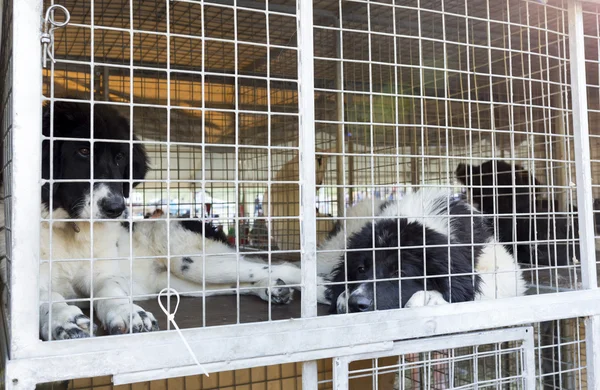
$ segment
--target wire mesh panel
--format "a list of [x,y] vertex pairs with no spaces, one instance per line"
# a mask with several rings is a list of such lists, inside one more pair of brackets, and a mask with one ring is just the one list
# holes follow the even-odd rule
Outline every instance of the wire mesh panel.
[[[32,94],[10,99],[26,76],[22,52],[12,66],[11,6],[3,8],[2,73],[8,81],[2,102],[6,251],[5,264],[20,256],[10,287],[20,293],[12,331],[27,323],[11,348],[19,358],[11,364],[11,385],[73,377],[55,368],[77,355],[76,376],[114,374],[117,383],[303,361],[303,388],[314,388],[318,378],[316,359],[360,354],[403,357],[395,362],[371,361],[354,373],[377,388],[379,375],[393,373],[397,387],[525,387],[532,376],[529,348],[519,344],[478,340],[452,347],[452,340],[429,337],[536,323],[538,385],[560,388],[584,387],[580,323],[566,318],[589,316],[585,347],[592,352],[598,343],[589,328],[599,327],[595,270],[590,275],[596,245],[588,245],[589,162],[586,126],[578,118],[587,108],[579,80],[577,49],[586,51],[588,73],[593,73],[598,43],[596,6],[564,1],[345,1],[48,0],[23,0],[19,13],[35,32],[36,65],[28,77],[41,81]],[[415,351],[395,350],[394,342],[410,338]],[[22,283],[35,274],[35,293]],[[588,90],[594,92],[598,80],[588,77]],[[16,119],[21,134],[11,132]],[[27,145],[36,150],[28,161]],[[188,327],[185,332],[158,332]],[[28,176],[18,182],[14,172]]]
[[533,294],[580,289],[578,232],[576,212],[575,173],[572,124],[569,115],[568,25],[566,3],[517,1],[476,3],[426,1],[407,3],[348,1],[315,3],[315,14],[324,15],[315,21],[315,72],[316,78],[315,101],[324,101],[316,110],[316,129],[319,146],[331,149],[332,168],[326,174],[325,188],[330,203],[337,205],[334,214],[344,216],[344,209],[366,198],[399,200],[414,188],[445,187],[456,197],[465,196],[476,209],[489,216],[498,241],[517,259]]
[[[341,375],[344,364],[349,363],[346,382],[337,377],[343,383],[347,383],[348,389],[424,389],[500,388],[509,389],[527,388],[524,378],[532,372],[535,377],[535,388],[544,389],[583,389],[588,387],[585,378],[586,363],[583,340],[584,332],[580,319],[569,319],[556,323],[534,324],[526,342],[507,340],[495,343],[487,342],[484,337],[478,337],[478,345],[456,347],[449,349],[436,349],[444,346],[444,338],[437,341],[435,351],[423,351],[417,348],[402,349],[403,354],[398,356],[385,356],[380,353],[368,360],[367,356],[341,358],[345,362],[334,367],[343,367],[337,372]],[[535,361],[531,366],[527,367],[526,356]],[[409,346],[411,342],[399,342],[396,346]],[[334,381],[325,380],[321,384],[332,386]],[[553,327],[556,334],[552,337],[548,332]],[[528,353],[524,348],[532,348]]]
[[[393,351],[401,354],[395,363],[381,360],[388,355],[380,354],[372,355],[372,368],[355,370],[350,368],[348,363],[369,357],[368,355],[340,358],[336,359],[334,366],[334,388],[339,389],[350,388],[352,381],[365,377],[372,377],[372,386],[368,388],[379,389],[379,382],[385,382],[390,373],[394,376],[394,389],[439,388],[449,389],[472,388],[534,388],[534,375],[533,328],[516,328],[472,335],[464,335],[434,339],[418,343],[410,341],[396,343]],[[431,352],[426,349],[435,340],[434,345],[451,349]],[[503,361],[509,361],[511,366],[503,367]]]
[[[485,342],[481,337],[476,347],[471,346],[442,349],[443,339],[434,343],[435,350],[430,351],[409,353],[405,351],[403,355],[371,358],[353,357],[349,362],[348,388],[354,390],[376,389],[469,388],[477,387],[490,388],[522,388],[523,366],[523,344],[517,341],[508,341],[497,343]],[[588,389],[586,378],[585,332],[582,319],[571,318],[566,320],[535,324],[532,328],[535,362],[534,366],[536,389]],[[279,366],[272,366],[226,372],[213,375],[209,378],[198,376],[191,376],[116,386],[112,385],[109,377],[78,379],[65,384],[65,389],[130,388],[134,390],[139,388],[176,389],[182,388],[205,389],[221,388],[228,389],[266,388],[267,385],[285,389],[300,387],[302,372],[299,365],[286,364]],[[319,389],[334,389],[331,358],[318,361]]]
[[[131,304],[131,300],[155,299],[161,288],[170,287],[199,299],[183,301],[181,310],[190,313],[188,326],[206,326],[299,316],[299,306],[276,305],[292,302],[293,289],[300,288],[300,266],[291,263],[275,264],[285,259],[298,260],[300,237],[299,221],[298,116],[297,56],[295,3],[239,5],[217,2],[167,1],[119,2],[101,1],[61,1],[72,16],[67,26],[54,32],[53,56],[57,61],[43,71],[46,121],[44,131],[48,139],[74,138],[65,122],[72,111],[80,113],[79,121],[90,127],[92,143],[99,138],[117,138],[123,150],[122,176],[112,177],[94,164],[91,189],[103,185],[98,179],[126,179],[125,187],[137,186],[125,194],[130,203],[129,214],[110,215],[108,219],[127,220],[129,228],[115,255],[124,260],[111,262],[123,273],[125,289],[122,314],[123,320],[112,324],[99,320],[106,333],[128,333],[155,329],[161,320]],[[74,179],[57,170],[60,140],[50,147],[54,166],[46,177],[53,212],[43,219],[54,233],[59,218],[104,218],[99,215],[90,216],[68,210],[74,204],[59,204],[60,179]],[[91,306],[89,317],[106,315],[99,306],[112,305],[103,291],[84,288],[83,294],[59,293],[63,298]],[[48,251],[44,257],[52,271],[43,273],[43,277],[59,278],[69,254]],[[100,222],[89,226],[89,240],[104,239],[103,226],[119,230],[119,223]],[[112,116],[121,120],[113,134],[105,134],[103,127]],[[89,247],[74,258],[100,258],[100,251]],[[206,299],[207,295],[231,295],[230,299],[220,302]],[[68,338],[58,334],[48,324],[47,339]],[[84,271],[93,279],[103,263]],[[88,337],[92,328],[86,323],[76,326]],[[51,248],[52,233],[43,237],[42,245]],[[263,304],[247,295],[257,296],[268,303]],[[87,134],[76,141],[88,142]],[[89,220],[76,223],[87,226]],[[66,209],[68,216],[58,215]]]

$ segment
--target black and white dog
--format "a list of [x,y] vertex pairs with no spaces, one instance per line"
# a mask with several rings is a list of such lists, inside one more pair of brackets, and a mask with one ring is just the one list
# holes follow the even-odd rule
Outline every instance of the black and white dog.
[[[516,242],[516,254],[519,262],[523,264],[554,265],[568,265],[573,258],[579,258],[578,232],[577,219],[561,215],[548,215],[548,210],[539,207],[534,210],[534,205],[539,196],[540,182],[534,179],[530,173],[517,163],[514,167],[515,176],[513,181],[513,167],[509,163],[502,161],[487,161],[478,166],[459,164],[455,172],[457,178],[461,183],[469,188],[473,203],[483,214],[494,214],[499,240],[505,243],[508,250],[514,252],[513,243]],[[542,215],[531,215],[535,211]],[[514,211],[518,214],[513,218]]]
[[[232,288],[239,288],[239,294],[253,294],[276,303],[289,303],[292,298],[292,289],[281,285],[287,283],[300,284],[300,268],[290,263],[270,265],[262,260],[239,255],[231,247],[220,241],[201,223],[171,221],[168,230],[166,220],[151,220],[134,222],[131,233],[123,220],[127,215],[125,200],[130,194],[130,184],[143,179],[149,168],[145,148],[134,137],[130,156],[130,127],[128,121],[108,106],[96,104],[93,111],[93,143],[91,136],[90,104],[55,102],[52,116],[49,104],[43,108],[43,135],[50,137],[50,118],[53,117],[53,139],[44,139],[42,147],[42,178],[47,181],[42,188],[40,291],[40,335],[44,340],[88,337],[93,330],[92,323],[79,306],[85,306],[85,299],[93,298],[94,313],[110,334],[151,331],[158,328],[155,316],[129,301],[133,293],[134,300],[148,299],[154,296],[170,282],[170,286],[182,292],[197,295],[225,287],[227,291],[214,291],[215,294],[236,294]],[[3,261],[2,276],[6,282],[6,265]],[[80,300],[81,304],[73,304],[65,300]],[[94,182],[90,183],[92,166]],[[131,254],[137,257],[130,263]],[[169,263],[166,254],[172,255]]]
[[[446,190],[424,189],[406,195],[398,201],[387,202],[366,200],[348,210],[345,229],[339,228],[321,249],[333,251],[321,254],[319,261],[322,266],[335,263],[328,292],[331,299],[330,313],[359,312],[431,305],[524,295],[526,287],[520,269],[513,256],[495,240],[488,220],[463,200],[455,198]],[[348,238],[346,255],[336,254],[335,249],[343,246],[344,236]],[[370,217],[359,219],[351,219],[357,217]]]
[[[157,328],[155,317],[138,306],[129,304],[128,278],[120,273],[119,254],[116,244],[123,230],[115,219],[124,217],[126,209],[125,200],[130,191],[129,179],[138,180],[144,178],[149,168],[143,145],[134,143],[130,154],[129,122],[108,106],[98,105],[94,107],[93,122],[94,140],[92,144],[90,106],[86,104],[56,102],[52,115],[50,104],[43,107],[43,136],[50,137],[52,116],[54,140],[44,139],[42,147],[42,179],[57,181],[42,185],[42,215],[40,253],[40,335],[45,340],[75,338],[88,336],[92,322],[77,306],[63,302],[67,299],[86,298],[118,298],[94,300],[94,312],[111,333],[125,333],[132,324],[134,331],[149,331]],[[89,220],[100,221],[110,219],[114,221],[90,224]],[[92,166],[94,185],[87,181],[91,178]],[[97,259],[90,270],[92,256]]]

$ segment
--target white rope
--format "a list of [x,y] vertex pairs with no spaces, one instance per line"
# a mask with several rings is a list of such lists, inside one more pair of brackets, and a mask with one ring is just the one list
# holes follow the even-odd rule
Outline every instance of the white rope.
[[[158,302],[162,310],[177,331],[180,337],[197,366],[201,369],[203,374],[209,377],[209,374],[199,362],[187,341],[183,335],[180,329],[175,321],[175,315],[178,309],[180,301],[180,295],[175,289],[171,288],[165,288],[161,290],[158,296]],[[162,303],[161,301],[161,297],[164,296],[169,300],[169,293],[176,296],[177,300],[175,307],[172,314],[168,312],[168,311]]]

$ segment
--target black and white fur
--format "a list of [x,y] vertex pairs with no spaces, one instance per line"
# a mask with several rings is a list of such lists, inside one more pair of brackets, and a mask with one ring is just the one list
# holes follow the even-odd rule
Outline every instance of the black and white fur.
[[[119,273],[118,250],[116,243],[123,231],[118,220],[126,216],[125,198],[129,196],[130,188],[129,179],[142,180],[149,168],[143,145],[134,142],[130,156],[129,122],[108,106],[95,105],[93,112],[94,139],[99,140],[91,144],[90,104],[55,102],[53,111],[49,104],[43,107],[43,135],[50,138],[51,118],[53,119],[53,141],[45,139],[42,146],[42,179],[47,180],[89,180],[92,166],[94,183],[91,189],[89,182],[65,182],[45,183],[42,187],[42,219],[51,219],[55,222],[41,222],[40,264],[40,334],[43,340],[87,337],[90,333],[91,321],[77,306],[62,302],[66,299],[88,298],[93,294],[94,298],[115,298],[94,300],[94,312],[110,333],[125,333],[132,327],[134,331],[147,331],[157,329],[155,317],[138,306],[130,304],[127,278]],[[112,220],[93,224],[93,238],[89,218],[95,221]],[[91,270],[89,256],[96,258]],[[53,303],[50,321],[50,301],[59,303]]]
[[[506,247],[512,254],[515,246],[518,260],[520,264],[557,265],[568,265],[573,258],[579,258],[579,246],[577,241],[573,242],[578,236],[578,228],[577,219],[561,215],[550,215],[547,209],[533,207],[538,197],[541,183],[519,164],[514,165],[514,181],[513,177],[513,167],[508,162],[489,160],[478,166],[459,164],[455,173],[458,180],[469,189],[473,204],[484,214],[494,214],[500,242],[507,243]],[[541,215],[530,215],[535,211]],[[514,232],[515,220],[516,219],[516,232]],[[517,212],[516,218],[512,216]]]
[[[204,282],[208,290],[225,286],[229,289],[237,283],[239,270],[240,287],[251,286],[254,290],[242,290],[242,294],[254,294],[277,303],[289,303],[292,298],[291,289],[281,286],[285,282],[300,283],[300,268],[290,264],[268,266],[266,262],[236,255],[234,250],[215,238],[211,231],[189,222],[172,222],[167,237],[166,221],[135,222],[131,235],[123,220],[127,214],[125,203],[130,191],[130,173],[133,183],[144,178],[149,168],[143,144],[134,142],[130,159],[130,129],[128,121],[107,105],[94,105],[94,131],[93,158],[91,153],[90,110],[89,104],[55,102],[52,116],[49,104],[43,108],[43,135],[50,137],[50,117],[54,120],[53,146],[47,138],[43,144],[42,178],[49,181],[52,168],[52,180],[89,180],[93,160],[94,184],[90,193],[90,182],[63,182],[45,183],[41,190],[42,212],[40,254],[40,337],[45,340],[88,337],[93,330],[92,323],[79,307],[64,300],[94,298],[94,313],[108,332],[112,334],[158,330],[156,318],[141,307],[130,302],[130,295],[156,294],[165,287],[169,276],[171,286],[184,293],[202,291]],[[159,256],[153,259],[134,259],[131,276],[129,258],[132,249],[135,256]],[[223,254],[200,262],[202,252]],[[171,255],[170,276],[167,272],[167,248],[169,241]],[[2,277],[6,281],[6,264],[2,262]],[[95,259],[91,270],[90,256]],[[91,229],[89,219],[94,221]]]
[[[347,218],[377,216],[373,224],[371,218],[347,220],[345,229],[348,240],[346,259],[339,254],[330,256],[327,262],[336,264],[331,277],[332,284],[328,292],[331,299],[330,313],[358,312],[430,305],[524,295],[526,287],[519,266],[503,246],[496,243],[488,220],[463,200],[453,198],[446,190],[423,189],[406,195],[398,201],[388,202],[365,200],[347,211]],[[344,239],[344,229],[340,228],[328,242],[330,249],[340,246]],[[373,256],[373,237],[376,250]]]
[[[118,243],[120,257],[133,256],[133,295],[138,296],[155,294],[165,287],[169,278],[169,285],[183,295],[194,296],[205,296],[234,294],[238,286],[237,282],[239,277],[239,294],[244,295],[255,295],[264,300],[279,304],[287,304],[293,300],[293,291],[283,285],[292,284],[299,288],[301,281],[300,267],[288,262],[267,264],[263,259],[250,255],[240,254],[212,231],[209,226],[195,221],[168,221],[164,218],[135,221],[130,237],[129,232],[120,235]],[[121,271],[128,274],[128,270]],[[167,255],[171,256],[169,262]]]

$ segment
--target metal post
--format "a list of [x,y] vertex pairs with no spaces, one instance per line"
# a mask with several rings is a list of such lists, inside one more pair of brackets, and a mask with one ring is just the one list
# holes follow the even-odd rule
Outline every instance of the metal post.
[[[335,87],[337,92],[336,110],[338,131],[337,133],[336,146],[336,169],[337,199],[337,215],[344,218],[345,212],[345,189],[343,186],[345,182],[344,156],[343,158],[345,137],[344,114],[343,72],[343,66],[342,35],[341,30],[338,39],[335,40],[337,58],[338,60],[336,68],[336,83]],[[341,21],[337,19],[337,27],[341,28]]]
[[[586,80],[585,55],[585,44],[583,25],[583,15],[581,2],[572,0],[569,4],[569,40],[570,52],[573,130],[574,136],[577,179],[577,199],[579,226],[582,280],[584,288],[591,289],[597,289],[597,278],[593,215],[592,182],[591,173]],[[588,317],[585,321],[586,338],[587,382],[590,389],[600,389],[600,316],[596,315]]]
[[13,5],[13,81],[12,146],[12,178],[19,178],[9,184],[12,188],[9,219],[12,233],[11,241],[6,244],[11,246],[12,257],[11,278],[11,340],[10,351],[12,359],[22,357],[21,351],[39,342],[39,312],[38,305],[40,223],[38,223],[41,212],[40,189],[41,149],[42,132],[41,128],[42,104],[41,30],[40,25],[43,2],[36,0],[14,0]]
[[[316,211],[315,207],[316,201],[316,166],[314,116],[314,62],[313,39],[313,1],[297,0],[298,67],[299,113],[300,179],[301,183],[300,190],[300,226],[301,240],[302,294],[301,313],[302,317],[317,317],[317,283],[316,244],[317,238]],[[316,390],[318,386],[318,370],[316,361],[308,361],[303,364],[302,379],[303,390]]]

